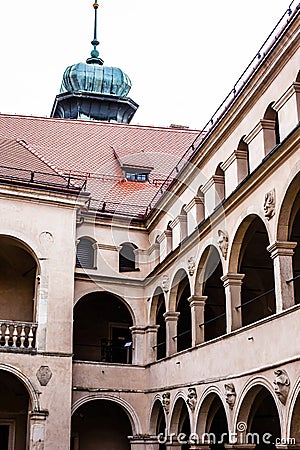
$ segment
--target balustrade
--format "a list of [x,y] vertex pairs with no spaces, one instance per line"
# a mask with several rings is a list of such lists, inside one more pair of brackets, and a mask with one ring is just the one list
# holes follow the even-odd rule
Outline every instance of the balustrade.
[[12,348],[27,349],[31,349],[35,348],[36,333],[37,327],[37,323],[21,322],[10,321],[4,320],[0,320],[0,348]]

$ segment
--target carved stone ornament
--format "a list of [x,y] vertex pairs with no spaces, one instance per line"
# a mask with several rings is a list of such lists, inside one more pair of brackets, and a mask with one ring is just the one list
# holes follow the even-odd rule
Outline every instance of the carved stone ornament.
[[164,291],[164,292],[168,292],[170,287],[170,283],[169,276],[167,275],[163,275],[162,282],[162,287]]
[[218,230],[218,245],[221,251],[223,257],[224,257],[225,260],[227,256],[228,246],[228,234],[227,232],[222,230]]
[[170,403],[170,392],[165,392],[167,393],[162,394],[162,405],[167,415],[169,413]]
[[41,233],[39,237],[40,242],[44,249],[49,249],[52,245],[54,241],[53,235],[49,232],[47,231],[45,231]]
[[192,388],[188,388],[188,393],[186,402],[189,407],[192,410],[190,411],[194,411],[196,406],[197,400],[197,393],[195,388],[191,387]]
[[264,205],[264,214],[268,221],[269,220],[275,215],[275,205],[276,201],[275,196],[275,189],[273,189],[265,194]]
[[46,386],[50,380],[52,376],[52,374],[51,370],[49,366],[41,366],[36,373],[37,378],[41,386]]
[[188,271],[190,276],[193,276],[195,272],[196,266],[195,259],[192,255],[188,260]]
[[290,381],[289,377],[287,373],[284,369],[278,369],[274,371],[275,377],[274,383],[275,387],[274,386],[275,393],[280,401],[285,405],[289,391],[290,387]]
[[236,393],[234,385],[232,383],[228,383],[224,385],[225,389],[225,394],[226,402],[229,406],[230,409],[233,409],[236,399]]

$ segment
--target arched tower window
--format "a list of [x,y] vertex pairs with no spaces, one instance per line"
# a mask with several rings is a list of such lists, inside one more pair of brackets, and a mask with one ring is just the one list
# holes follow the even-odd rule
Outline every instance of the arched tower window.
[[121,243],[121,248],[119,254],[119,272],[129,272],[137,270],[136,267],[136,260],[135,251],[137,247],[134,244],[130,243],[123,243],[122,245]]
[[76,263],[76,267],[81,268],[87,268],[92,269],[96,268],[95,259],[95,243],[96,242],[91,239],[86,237],[81,237],[83,238],[80,238],[77,246]]

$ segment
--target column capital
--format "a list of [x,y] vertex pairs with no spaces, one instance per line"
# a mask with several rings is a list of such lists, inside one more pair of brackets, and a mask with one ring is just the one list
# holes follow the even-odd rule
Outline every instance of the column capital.
[[144,326],[133,326],[128,328],[130,329],[130,330],[132,334],[145,334],[146,327]]
[[180,312],[170,311],[168,311],[164,313],[163,316],[164,317],[166,322],[169,321],[177,321],[180,314]]
[[242,280],[244,279],[245,275],[246,274],[232,273],[227,273],[221,277],[221,281],[222,281],[225,288],[228,286],[241,286],[242,284]]
[[145,332],[148,333],[154,332],[155,333],[157,332],[160,326],[161,325],[152,324],[154,325],[149,325],[145,327]]
[[206,301],[208,297],[209,296],[203,296],[193,295],[188,298],[188,302],[190,303],[190,307],[197,306],[202,306]]
[[271,254],[271,258],[273,259],[279,256],[293,256],[294,252],[293,249],[297,246],[297,242],[283,241],[275,241],[267,247],[267,249]]
[[36,411],[38,410],[34,410],[30,412],[30,418],[31,420],[42,421],[46,420],[49,414],[49,411],[47,410],[42,410]]

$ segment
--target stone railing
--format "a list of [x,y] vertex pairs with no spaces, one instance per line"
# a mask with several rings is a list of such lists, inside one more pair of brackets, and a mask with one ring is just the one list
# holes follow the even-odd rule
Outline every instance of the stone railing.
[[23,322],[4,320],[0,320],[0,348],[34,349],[35,347],[37,324],[29,322]]

